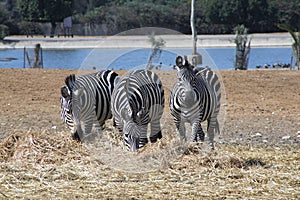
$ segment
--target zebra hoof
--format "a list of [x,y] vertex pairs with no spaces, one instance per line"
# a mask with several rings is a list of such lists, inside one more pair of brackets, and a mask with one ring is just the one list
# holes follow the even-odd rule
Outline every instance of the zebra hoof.
[[76,140],[76,141],[80,142],[81,140],[77,131],[76,132],[72,134],[72,139]]
[[158,135],[156,135],[152,137],[150,137],[151,144],[152,143],[158,142],[157,141],[157,140],[162,138],[162,134],[160,130],[157,134]]

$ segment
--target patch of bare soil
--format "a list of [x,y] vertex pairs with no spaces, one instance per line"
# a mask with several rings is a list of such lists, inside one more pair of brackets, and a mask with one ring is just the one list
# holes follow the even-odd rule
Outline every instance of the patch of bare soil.
[[[176,79],[176,71],[157,71],[164,85],[166,96],[166,105],[162,123],[164,137],[156,143],[146,146],[136,154],[125,150],[118,154],[111,153],[107,157],[98,155],[108,152],[93,151],[85,144],[72,140],[69,131],[60,119],[60,90],[66,76],[73,73],[77,74],[76,70],[30,69],[0,69],[0,189],[0,199],[146,199],[275,199],[299,199],[300,180],[299,176],[300,104],[300,71],[278,70],[229,71],[220,71],[225,88],[223,95],[222,108],[226,108],[225,121],[222,134],[219,136],[215,151],[207,150],[207,143],[201,144],[189,143],[185,146],[178,145],[168,149],[176,131],[170,115],[168,104],[169,92]],[[113,142],[119,141],[109,120],[103,133]],[[130,171],[126,162],[129,158],[130,164],[135,163],[134,171]],[[151,171],[143,172],[140,167],[150,167]],[[117,164],[112,166],[104,159],[110,159]],[[125,71],[117,71],[121,76]],[[171,156],[174,152],[179,154]]]
[[[222,108],[226,109],[225,122],[222,133],[219,137],[219,142],[223,142],[263,144],[286,144],[295,143],[299,144],[300,126],[300,72],[287,70],[250,70],[248,71],[220,71],[218,72],[222,79],[225,89],[224,98],[226,95],[226,102],[222,102]],[[68,131],[65,125],[61,123],[60,114],[60,104],[59,99],[61,86],[64,85],[64,80],[66,76],[73,73],[77,74],[79,72],[74,70],[39,69],[0,69],[0,89],[1,93],[0,104],[0,138],[1,140],[13,132],[19,130],[33,130],[40,131],[45,130],[64,131]],[[168,106],[169,92],[176,80],[176,71],[156,71],[162,80],[165,90],[166,95],[165,118],[165,128],[174,128]],[[120,74],[124,74],[124,71],[116,71]]]

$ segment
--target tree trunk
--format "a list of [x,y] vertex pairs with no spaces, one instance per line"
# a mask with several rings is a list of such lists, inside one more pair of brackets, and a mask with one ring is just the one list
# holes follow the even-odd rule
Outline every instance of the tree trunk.
[[41,47],[40,44],[36,44],[35,46],[34,53],[34,63],[33,68],[40,68],[40,58],[39,60],[40,56],[40,51]]
[[192,34],[193,42],[193,46],[192,55],[196,55],[197,51],[197,34],[195,26],[194,13],[194,5],[195,1],[193,0],[191,2],[191,14],[190,21]]
[[53,38],[55,33],[56,26],[56,22],[51,22],[51,26],[50,37]]

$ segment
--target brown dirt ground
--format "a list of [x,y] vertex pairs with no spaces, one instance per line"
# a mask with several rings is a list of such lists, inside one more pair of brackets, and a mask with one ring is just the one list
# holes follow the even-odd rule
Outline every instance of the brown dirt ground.
[[[299,145],[300,141],[300,72],[288,70],[251,70],[247,71],[218,71],[222,78],[226,92],[226,102],[222,103],[223,108],[226,108],[225,123],[222,133],[219,137],[219,142],[263,144],[294,144]],[[11,133],[17,130],[44,130],[69,131],[61,121],[60,116],[60,104],[59,100],[60,92],[60,87],[64,84],[64,80],[66,76],[73,73],[77,74],[79,72],[75,70],[41,69],[0,69],[0,141]],[[169,91],[175,81],[176,76],[175,71],[156,71],[161,78],[166,90],[166,105],[168,101]],[[170,121],[168,106],[166,106],[166,119]],[[124,70],[117,73],[123,74]],[[171,126],[172,122],[166,124]]]

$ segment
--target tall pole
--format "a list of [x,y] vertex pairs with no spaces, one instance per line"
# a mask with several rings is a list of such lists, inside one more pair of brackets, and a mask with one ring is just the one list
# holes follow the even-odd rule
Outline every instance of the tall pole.
[[197,51],[197,45],[196,47],[197,41],[197,35],[195,26],[194,13],[194,6],[195,0],[191,0],[191,14],[190,21],[192,34],[193,42],[193,46],[192,55],[196,55]]

